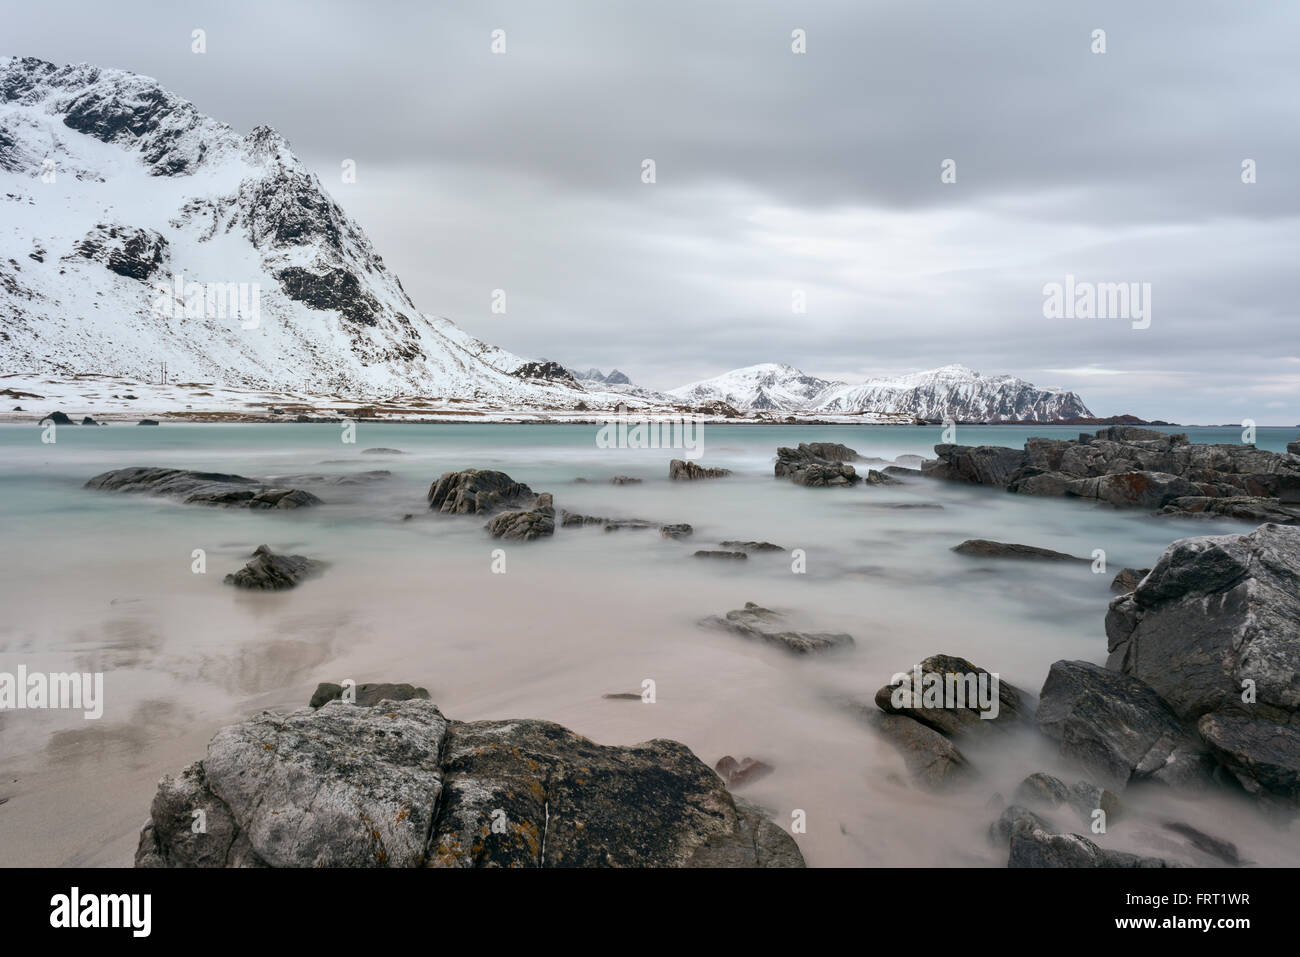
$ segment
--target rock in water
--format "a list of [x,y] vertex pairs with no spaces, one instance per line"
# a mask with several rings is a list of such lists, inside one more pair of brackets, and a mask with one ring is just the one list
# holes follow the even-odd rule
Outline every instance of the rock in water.
[[40,420],[39,424],[43,424],[48,421],[56,425],[72,425],[76,424],[66,414],[61,411],[55,411]]
[[131,467],[106,472],[91,478],[84,487],[90,489],[157,495],[182,499],[182,504],[255,509],[288,509],[320,504],[321,500],[313,494],[302,489],[269,487],[255,479],[238,475],[163,468]]
[[1032,559],[1037,560],[1086,562],[1090,560],[1041,547],[976,539],[963,542],[951,549],[960,554],[991,558]]
[[901,755],[911,777],[924,787],[931,790],[945,790],[962,784],[974,775],[974,770],[965,756],[948,738],[911,718],[898,715],[880,714],[876,717],[877,727]]
[[431,510],[449,514],[488,514],[504,508],[531,502],[535,497],[529,486],[515,481],[501,471],[469,469],[458,472],[445,472],[431,486],[427,496]]
[[[336,701],[284,715],[267,712],[219,732],[209,745],[207,757],[161,782],[136,853],[136,866],[275,866],[279,867],[678,866],[800,867],[804,864],[795,842],[754,806],[733,799],[713,772],[680,743],[660,739],[629,747],[603,747],[549,722],[530,720],[459,722],[447,720],[431,702],[412,698],[369,707]],[[192,833],[194,809],[206,811],[207,834]]]
[[738,788],[768,775],[774,770],[770,764],[750,757],[746,757],[739,761],[730,755],[726,755],[715,764],[715,770],[724,781],[728,788]]
[[500,512],[491,518],[486,526],[493,538],[528,540],[553,535],[555,528],[555,512],[551,493],[539,494],[534,505],[530,510]]
[[796,448],[780,447],[777,451],[777,460],[774,467],[774,477],[786,477],[796,484],[812,487],[841,487],[854,485],[862,480],[853,467],[844,463],[849,459],[857,460],[859,456],[854,451],[836,443],[802,443]]
[[1040,731],[1059,743],[1061,756],[1076,760],[1114,790],[1119,790],[1132,780],[1149,778],[1175,786],[1200,786],[1208,781],[1210,763],[1206,750],[1193,729],[1179,719],[1155,691],[1140,680],[1084,661],[1059,661],[1053,664],[1041,691],[1036,717]]
[[1207,714],[1197,723],[1200,735],[1224,767],[1233,775],[1246,791],[1267,803],[1291,809],[1300,808],[1300,730],[1293,726],[1254,718],[1222,714]]
[[938,653],[927,658],[907,672],[899,672],[898,682],[881,687],[875,695],[875,703],[883,712],[907,716],[949,737],[984,734],[1032,724],[1033,704],[1031,696],[963,658]]
[[700,621],[701,626],[721,629],[749,638],[776,644],[794,653],[802,654],[855,645],[852,636],[842,633],[804,632],[791,629],[785,614],[758,605],[748,601],[743,609],[728,611],[724,617],[711,616]]
[[669,470],[669,480],[697,480],[724,477],[731,474],[731,470],[723,468],[711,468],[703,467],[693,462],[673,458],[670,463]]
[[702,549],[694,552],[694,557],[713,559],[732,560],[747,560],[748,556],[746,552],[742,551],[716,550]]
[[[355,685],[355,700],[350,703],[362,706],[372,706],[383,700],[402,701],[416,699],[428,700],[430,696],[427,689],[403,683],[364,683]],[[314,709],[334,700],[343,699],[345,688],[341,685],[330,683],[320,683],[311,698],[310,707]]]
[[225,576],[224,583],[246,589],[272,591],[285,590],[295,587],[306,578],[318,574],[324,567],[324,563],[298,555],[274,554],[267,545],[261,545],[254,551],[252,560],[237,572]]
[[[1248,534],[1181,539],[1171,544],[1135,591],[1112,601],[1106,619],[1109,652],[1108,666],[1134,676],[1151,686],[1181,718],[1193,720],[1212,712],[1243,715],[1288,723],[1300,712],[1300,527],[1265,525]],[[1253,702],[1243,702],[1243,688],[1253,688]]]
[[1132,592],[1141,580],[1149,573],[1151,569],[1143,569],[1123,568],[1114,578],[1110,586],[1111,590],[1126,593]]

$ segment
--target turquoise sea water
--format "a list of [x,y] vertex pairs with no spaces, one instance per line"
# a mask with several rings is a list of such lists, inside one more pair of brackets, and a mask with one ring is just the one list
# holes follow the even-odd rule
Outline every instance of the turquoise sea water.
[[[971,755],[984,777],[969,789],[940,797],[912,787],[897,756],[853,710],[896,672],[935,652],[959,654],[1034,693],[1059,657],[1104,661],[1109,580],[1124,565],[1147,567],[1177,537],[1249,530],[1237,522],[1166,519],[1078,502],[1024,498],[992,490],[924,480],[887,488],[803,489],[771,477],[775,448],[803,441],[838,441],[880,459],[931,454],[941,428],[705,426],[702,464],[734,469],[728,479],[690,484],[667,481],[668,450],[601,449],[593,426],[360,425],[352,445],[333,424],[63,427],[49,446],[34,426],[0,426],[0,602],[0,669],[104,672],[106,712],[99,722],[53,711],[0,713],[0,855],[0,863],[128,864],[157,780],[199,757],[215,729],[259,709],[302,707],[319,681],[408,681],[426,686],[445,714],[458,719],[531,717],[553,719],[601,743],[625,744],[660,736],[682,740],[710,765],[724,754],[761,757],[777,770],[743,792],[787,826],[795,808],[809,817],[800,844],[812,865],[999,863],[984,839],[990,794],[1010,794],[1024,774],[1057,766],[1045,743],[1030,734],[1013,748]],[[693,524],[693,538],[676,543],[653,532],[560,528],[553,539],[524,544],[492,541],[478,519],[428,514],[425,492],[441,471],[498,467],[575,512]],[[376,484],[319,487],[324,506],[284,514],[204,509],[152,498],[91,492],[81,487],[91,475],[132,464],[275,475],[391,470]],[[1141,820],[1175,813],[1235,839],[1254,861],[1300,864],[1300,843],[1280,841],[1245,808],[1138,795],[1132,825],[1105,836],[1110,845],[1158,853],[1159,836]],[[818,630],[847,630],[857,645],[834,658],[805,659],[697,627],[697,619],[742,606],[746,600],[784,609]],[[329,561],[326,574],[290,593],[249,595],[221,584],[262,543]],[[953,554],[951,547],[970,537],[1024,542],[1087,557],[1104,550],[1107,568],[987,563]],[[691,552],[728,539],[767,540],[806,553],[806,573],[794,573],[789,553],[758,555],[734,564],[694,559]],[[1079,428],[958,427],[958,443],[1020,445],[1030,435],[1076,437]],[[602,699],[602,693],[638,691],[646,678],[656,682],[655,704]],[[1196,442],[1240,442],[1240,429],[1182,429]],[[1264,428],[1256,445],[1282,451],[1295,430]],[[642,484],[610,486],[614,474],[641,477]],[[400,449],[403,456],[361,454],[373,446]]]

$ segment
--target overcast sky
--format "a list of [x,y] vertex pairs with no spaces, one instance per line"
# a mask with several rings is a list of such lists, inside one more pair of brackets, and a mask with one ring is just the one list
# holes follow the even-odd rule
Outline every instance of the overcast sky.
[[[785,361],[815,375],[853,380],[956,363],[1078,391],[1095,412],[1194,422],[1300,424],[1300,3],[1115,3],[820,0],[781,3],[750,0],[367,2],[183,3],[87,2],[9,5],[0,52],[143,72],[241,132],[263,122],[277,128],[365,229],[422,311],[449,317],[477,336],[527,356],[623,370],[641,385],[664,389],[755,362]],[[1151,283],[1149,328],[1121,319],[1045,318],[1043,286],[1072,275],[1080,282]],[[506,315],[489,311],[495,288],[507,290]],[[191,30],[206,30],[207,53],[191,53]],[[341,183],[342,160],[357,161],[357,183]],[[642,183],[642,160],[656,161],[656,183]],[[956,161],[956,183],[941,183],[941,163]],[[1256,161],[1257,183],[1242,183],[1243,160]],[[806,54],[791,51],[794,29],[806,30]],[[492,53],[492,31],[505,31],[506,53]],[[1092,53],[1096,29],[1105,30],[1106,53]],[[806,295],[806,313],[791,309],[796,289]]]

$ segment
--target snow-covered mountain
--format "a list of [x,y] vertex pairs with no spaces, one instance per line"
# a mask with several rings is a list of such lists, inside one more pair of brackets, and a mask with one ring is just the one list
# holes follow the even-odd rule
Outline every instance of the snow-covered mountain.
[[1039,388],[1012,375],[984,376],[962,365],[949,365],[937,369],[890,378],[871,379],[859,385],[840,386],[820,395],[813,407],[819,412],[862,412],[901,411],[925,420],[965,422],[1048,421],[1092,415],[1077,394],[1063,390]]
[[690,402],[721,400],[745,411],[815,412],[828,414],[897,413],[933,421],[986,422],[1038,420],[1044,421],[1092,415],[1074,392],[1039,388],[1014,376],[986,376],[958,364],[897,377],[872,379],[857,385],[811,377],[786,364],[766,363],[734,370],[716,377],[672,390],[669,394]]
[[809,376],[788,365],[777,363],[763,363],[730,371],[719,376],[670,390],[669,395],[690,403],[722,401],[740,410],[751,411],[803,411],[816,407],[818,397],[830,389],[844,384]]
[[638,386],[624,373],[615,368],[607,374],[595,367],[582,370],[572,370],[576,379],[583,388],[593,392],[610,392],[641,399],[654,403],[674,403],[679,401],[675,396]]
[[413,394],[456,397],[507,406],[596,407],[618,397],[595,395],[516,355],[482,342],[449,321],[422,315],[366,237],[275,131],[262,125],[243,137],[144,76],[81,64],[59,67],[35,58],[0,58],[0,365],[6,372],[34,371],[49,375],[108,374],[153,379],[164,361],[171,381],[202,380],[237,387],[307,390],[359,397]]

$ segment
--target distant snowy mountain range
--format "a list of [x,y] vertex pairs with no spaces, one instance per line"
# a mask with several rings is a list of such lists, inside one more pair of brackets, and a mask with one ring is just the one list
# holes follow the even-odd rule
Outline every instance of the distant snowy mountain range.
[[1091,415],[1074,393],[1040,389],[1012,376],[986,377],[960,366],[858,384],[822,380],[780,363],[752,366],[663,393],[637,386],[623,372],[571,371],[554,361],[532,361],[472,337],[449,320],[421,313],[363,233],[274,130],[261,125],[243,137],[145,76],[87,65],[59,66],[33,58],[0,58],[0,372],[67,378],[92,375],[154,380],[165,363],[170,382],[213,382],[220,388],[301,392],[360,400],[401,396],[435,397],[488,409],[599,410],[626,405],[670,409],[724,403],[745,414],[873,415],[966,421],[1046,420]]
[[765,363],[738,369],[713,378],[674,389],[668,394],[689,402],[722,401],[745,411],[817,412],[842,414],[903,412],[924,420],[970,422],[1045,421],[1093,416],[1074,392],[1039,388],[1014,376],[986,376],[958,364],[897,377],[872,379],[858,385],[813,377],[785,364]]

